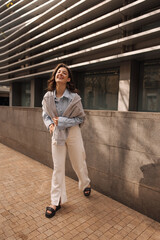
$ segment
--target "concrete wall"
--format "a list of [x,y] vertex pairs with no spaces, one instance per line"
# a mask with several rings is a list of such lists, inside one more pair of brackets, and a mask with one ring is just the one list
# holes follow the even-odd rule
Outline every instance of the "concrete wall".
[[[111,111],[94,111],[86,110],[87,119],[82,129],[83,136],[86,150],[89,174],[92,181],[92,187],[97,190],[159,221],[160,221],[160,148],[160,113],[154,113],[121,112]],[[42,121],[40,108],[1,107],[0,108],[0,141],[5,144],[51,167],[52,167],[52,161],[50,147],[50,135],[47,131]],[[76,178],[74,173],[68,160],[66,161],[66,173],[71,177]]]

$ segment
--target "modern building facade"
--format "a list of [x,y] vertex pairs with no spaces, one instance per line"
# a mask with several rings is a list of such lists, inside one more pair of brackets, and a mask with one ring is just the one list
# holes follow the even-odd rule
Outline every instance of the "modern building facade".
[[[160,152],[157,145],[160,139],[159,131],[160,105],[160,2],[156,0],[52,0],[45,1],[41,0],[20,0],[8,1],[0,0],[0,84],[10,86],[10,108],[1,107],[2,116],[0,121],[4,126],[0,134],[2,142],[19,150],[50,166],[50,148],[45,145],[49,142],[49,136],[39,119],[41,114],[41,102],[47,86],[47,81],[50,77],[56,64],[64,61],[72,70],[76,85],[80,92],[87,117],[87,121],[83,131],[90,173],[94,188],[150,216],[159,221],[160,211],[158,204],[160,197],[160,183],[158,175],[160,162]],[[14,121],[4,122],[8,115],[18,119],[18,124]],[[67,174],[75,178],[68,162]],[[20,128],[27,126],[26,135],[20,134]],[[45,144],[41,139],[44,134],[47,140]],[[14,131],[4,130],[9,125]],[[149,198],[150,204],[143,203]],[[33,143],[40,145],[33,148]],[[28,122],[31,127],[27,129]],[[33,125],[38,122],[38,127]]]
[[42,97],[46,86],[46,82],[50,77],[55,65],[59,62],[65,62],[71,67],[74,73],[77,86],[80,88],[85,108],[94,109],[117,110],[159,111],[159,80],[160,68],[159,57],[160,17],[159,1],[155,0],[109,0],[103,1],[97,0],[89,1],[85,0],[77,1],[68,0],[30,1],[25,0],[13,1],[7,1],[13,5],[7,5],[5,1],[1,0],[1,17],[0,26],[1,30],[0,49],[0,82],[4,84],[11,84],[10,106],[23,106],[40,107]]

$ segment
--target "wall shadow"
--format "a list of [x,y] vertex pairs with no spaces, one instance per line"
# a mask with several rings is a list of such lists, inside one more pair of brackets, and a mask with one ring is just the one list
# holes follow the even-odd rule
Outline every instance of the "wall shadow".
[[160,204],[159,206],[160,198],[160,159],[158,159],[158,163],[153,163],[141,166],[140,169],[141,170],[143,174],[143,179],[142,177],[139,183],[139,198],[141,205],[140,207],[139,205],[139,211],[160,222]]

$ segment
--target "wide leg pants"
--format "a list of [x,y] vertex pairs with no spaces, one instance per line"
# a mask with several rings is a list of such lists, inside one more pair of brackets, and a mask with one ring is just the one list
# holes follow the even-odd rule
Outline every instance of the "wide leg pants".
[[86,162],[86,157],[80,128],[78,125],[70,128],[69,131],[68,137],[67,137],[65,145],[58,145],[54,144],[54,141],[52,141],[52,155],[54,167],[52,178],[51,189],[51,204],[57,206],[59,203],[60,200],[62,205],[64,203],[67,201],[66,189],[65,180],[65,162],[67,150],[68,150],[69,157],[73,168],[77,175],[79,182],[79,189],[84,190],[84,188],[88,186],[90,182],[90,180],[88,176],[88,172]]

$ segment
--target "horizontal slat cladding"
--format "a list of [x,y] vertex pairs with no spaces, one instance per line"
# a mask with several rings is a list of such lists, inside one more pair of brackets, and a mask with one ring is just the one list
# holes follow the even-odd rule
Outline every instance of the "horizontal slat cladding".
[[119,62],[123,60],[130,59],[160,57],[160,47],[159,43],[160,35],[160,3],[156,0],[139,0],[135,1],[131,0],[126,1],[122,0],[107,0],[103,1],[97,0],[50,0],[46,1],[38,0],[29,1],[25,0],[13,1],[4,1],[0,0],[0,10],[1,14],[0,21],[0,83],[7,83],[18,80],[30,79],[48,74],[50,74],[57,63],[64,62],[72,68],[79,68],[91,65],[99,65],[105,63]]

